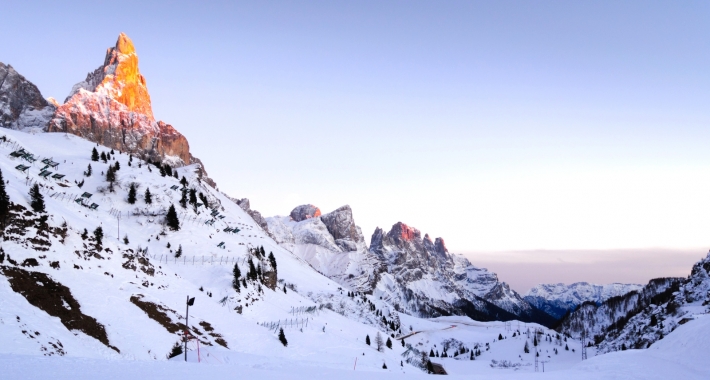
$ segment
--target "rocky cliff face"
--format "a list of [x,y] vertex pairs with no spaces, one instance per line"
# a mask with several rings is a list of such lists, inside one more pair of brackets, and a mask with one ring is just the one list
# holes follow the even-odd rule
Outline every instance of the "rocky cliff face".
[[45,130],[56,108],[43,98],[39,90],[34,84],[27,80],[15,70],[12,66],[4,64],[0,61],[0,127],[20,130],[35,129]]
[[115,46],[107,50],[103,65],[87,75],[85,80],[75,85],[64,103],[58,107],[48,126],[49,132],[68,132],[124,152],[130,152],[143,158],[163,161],[176,165],[190,164],[194,162],[190,154],[188,140],[169,124],[154,119],[145,79],[140,73],[138,66],[138,58],[133,43],[125,34],[121,34]]

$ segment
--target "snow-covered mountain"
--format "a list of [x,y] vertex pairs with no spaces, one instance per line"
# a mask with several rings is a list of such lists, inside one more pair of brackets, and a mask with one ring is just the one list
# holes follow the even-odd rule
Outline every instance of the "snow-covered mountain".
[[401,222],[397,223],[387,232],[380,228],[375,229],[368,248],[360,228],[355,224],[351,208],[347,205],[324,215],[315,205],[302,205],[297,207],[288,215],[266,218],[268,230],[280,244],[304,259],[317,270],[341,284],[365,293],[371,293],[391,303],[395,309],[422,316],[436,316],[454,314],[464,314],[480,320],[503,320],[516,319],[551,324],[554,319],[531,306],[506,284],[499,281],[495,274],[485,269],[475,267],[463,256],[449,253],[442,238],[431,239],[426,233],[422,238],[420,231]]
[[694,265],[689,278],[670,280],[665,290],[650,298],[642,307],[638,307],[632,310],[625,316],[619,319],[601,335],[595,338],[598,345],[598,352],[602,353],[633,348],[645,348],[668,335],[681,325],[701,315],[710,313],[710,252],[706,257]]
[[523,298],[536,307],[557,318],[561,318],[569,311],[586,302],[591,302],[599,304],[612,297],[618,297],[635,290],[639,290],[643,286],[636,284],[625,284],[615,283],[602,285],[590,284],[586,282],[579,282],[567,285],[561,283],[555,284],[540,284],[530,289]]
[[100,144],[148,160],[157,160],[176,166],[199,164],[201,179],[214,187],[214,183],[207,175],[204,167],[199,159],[191,155],[187,139],[171,125],[154,118],[145,78],[140,72],[138,65],[138,55],[130,38],[121,32],[114,47],[107,49],[103,64],[88,74],[84,80],[74,85],[62,105],[54,99],[45,100],[36,86],[16,72],[11,66],[0,63],[0,123],[3,127],[21,130],[34,130],[71,133]]

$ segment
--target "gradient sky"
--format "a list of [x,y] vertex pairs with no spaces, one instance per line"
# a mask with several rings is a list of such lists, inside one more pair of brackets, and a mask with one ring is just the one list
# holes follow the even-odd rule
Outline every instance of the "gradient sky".
[[[235,197],[250,197],[253,207],[266,215],[288,214],[295,205],[312,202],[326,212],[348,203],[368,240],[376,226],[387,228],[399,220],[446,241],[449,249],[500,272],[504,280],[515,282],[516,271],[504,277],[502,267],[522,251],[546,273],[571,272],[539,254],[541,249],[557,258],[614,257],[625,260],[646,255],[656,264],[646,275],[686,275],[670,268],[696,260],[707,250],[710,219],[710,3],[706,1],[663,2],[649,1],[542,2],[508,1],[206,2],[34,2],[3,1],[0,46],[0,61],[11,64],[47,95],[62,101],[73,86],[103,62],[105,49],[113,45],[119,32],[126,32],[134,41],[149,88],[156,117],[170,123],[188,137],[193,154],[201,158],[220,189]],[[591,281],[642,281],[624,270],[609,278],[606,266],[587,262],[577,273]],[[571,281],[561,274],[548,281]]]

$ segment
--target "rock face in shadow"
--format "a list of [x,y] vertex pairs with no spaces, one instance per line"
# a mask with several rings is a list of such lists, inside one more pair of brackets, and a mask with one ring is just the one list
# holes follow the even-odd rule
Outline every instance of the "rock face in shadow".
[[164,161],[176,166],[193,163],[187,139],[168,123],[154,120],[150,98],[144,77],[140,73],[138,66],[138,58],[132,41],[122,32],[114,48],[108,48],[103,65],[87,75],[86,79],[73,87],[64,104],[58,106],[47,130],[51,132],[65,132],[74,134],[120,151],[133,153],[141,158]]
[[0,61],[0,127],[20,130],[35,129],[45,130],[56,108],[44,98],[38,88],[15,70],[12,66],[4,64]]
[[329,233],[333,236],[336,244],[345,252],[354,251],[358,249],[358,243],[364,243],[364,239],[360,229],[355,223],[350,205],[345,205],[327,214],[321,215],[320,219],[327,228]]

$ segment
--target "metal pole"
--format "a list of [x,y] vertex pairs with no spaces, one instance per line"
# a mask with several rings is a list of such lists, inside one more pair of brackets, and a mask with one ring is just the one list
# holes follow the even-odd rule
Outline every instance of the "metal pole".
[[187,335],[188,331],[189,305],[189,295],[187,296],[186,305],[186,329],[184,333],[184,353],[185,363],[187,360]]

